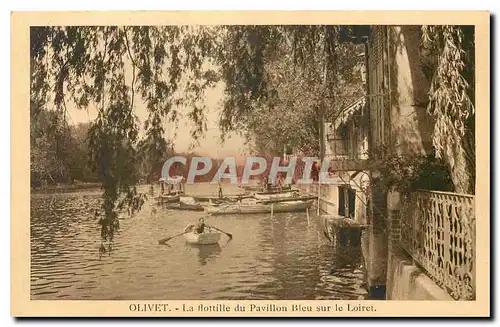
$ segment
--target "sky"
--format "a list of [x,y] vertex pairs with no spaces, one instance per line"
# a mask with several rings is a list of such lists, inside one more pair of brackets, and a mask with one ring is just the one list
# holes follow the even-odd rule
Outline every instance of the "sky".
[[[191,151],[207,156],[216,158],[221,157],[234,156],[238,158],[245,155],[244,139],[235,134],[230,134],[224,144],[219,144],[221,132],[217,124],[221,109],[218,102],[222,100],[224,88],[221,82],[212,89],[207,90],[204,102],[207,108],[206,116],[207,120],[207,130],[203,138],[199,139],[199,145],[193,148]],[[175,150],[179,152],[189,151],[192,141],[190,134],[191,129],[193,125],[189,120],[181,116],[177,128],[175,132],[171,129],[175,128],[174,124],[165,123],[165,130],[168,131],[166,136],[169,138],[175,137],[174,142]],[[68,104],[68,108],[69,122],[74,124],[90,122],[97,117],[97,108],[91,107],[87,110],[81,110]],[[135,112],[142,124],[147,117],[147,111],[145,106],[141,101],[136,101]]]
[[[232,156],[237,157],[237,162],[243,156],[246,149],[244,145],[244,139],[234,133],[227,135],[224,144],[220,144],[220,139],[221,133],[218,127],[218,120],[222,109],[220,103],[224,95],[224,82],[221,81],[212,88],[207,89],[205,92],[204,102],[206,106],[207,130],[204,136],[199,141],[197,146],[190,149],[193,141],[190,134],[193,125],[187,118],[182,116],[183,112],[187,115],[189,108],[177,108],[180,117],[176,128],[174,123],[165,123],[164,128],[167,132],[165,136],[169,139],[173,140],[175,151],[180,152],[184,152],[189,151],[214,158]],[[86,123],[96,118],[98,110],[91,105],[87,110],[79,110],[68,102],[67,106],[70,123]],[[134,112],[141,122],[141,129],[148,114],[146,106],[137,95],[134,102]],[[123,59],[125,67],[125,83],[131,85],[133,71],[131,62],[126,55]],[[179,89],[187,82],[188,77],[185,75],[180,78]],[[204,63],[204,69],[219,69],[208,62]]]

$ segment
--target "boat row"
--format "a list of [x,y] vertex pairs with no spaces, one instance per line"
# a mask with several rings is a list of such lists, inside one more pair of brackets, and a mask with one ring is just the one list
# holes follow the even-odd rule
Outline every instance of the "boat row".
[[270,213],[291,212],[304,211],[311,207],[312,203],[312,200],[308,201],[289,201],[277,203],[260,203],[262,202],[250,203],[224,204],[220,205],[212,205],[204,207],[204,211],[213,215],[234,214],[249,214]]
[[180,210],[203,211],[213,215],[234,214],[250,214],[291,212],[304,211],[312,206],[313,197],[308,196],[304,197],[299,194],[298,190],[292,190],[282,191],[272,190],[274,191],[256,192],[252,194],[243,194],[223,197],[207,196],[188,196],[178,193],[174,194],[162,195],[156,198],[157,204],[167,209]]
[[[182,189],[178,191],[160,195],[155,198],[156,204],[165,208],[175,210],[181,210],[202,211],[210,215],[226,215],[259,214],[293,212],[306,211],[312,206],[313,198],[309,197],[301,196],[299,190],[295,190],[290,187],[276,189],[268,188],[264,191],[256,189],[251,191],[247,189],[245,194],[241,194],[229,196],[207,196],[195,195],[187,196]],[[188,225],[182,233],[176,236],[184,235],[186,242],[190,244],[203,245],[217,244],[220,240],[222,231],[232,239],[232,235],[214,227],[206,226],[202,232],[198,232],[194,225]],[[159,242],[167,241],[172,238],[168,238]]]
[[185,234],[185,238],[187,243],[197,245],[208,245],[217,244],[219,241],[221,237],[221,233],[217,232],[206,232],[199,234],[194,232],[190,232]]
[[202,233],[196,233],[195,230],[194,225],[188,225],[183,232],[185,232],[184,236],[187,243],[197,245],[208,245],[215,244],[219,242],[222,234],[218,231],[214,231],[209,227]]

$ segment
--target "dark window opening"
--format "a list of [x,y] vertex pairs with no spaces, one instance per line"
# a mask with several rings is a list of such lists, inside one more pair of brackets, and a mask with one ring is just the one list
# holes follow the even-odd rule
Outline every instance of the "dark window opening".
[[347,127],[343,124],[337,128],[334,133],[329,137],[330,145],[332,149],[333,154],[339,156],[344,156],[348,155],[349,149],[349,132]]
[[356,196],[355,191],[347,185],[342,185],[344,186],[339,186],[339,190],[338,194],[339,198],[339,207],[338,214],[341,216],[353,218],[355,217],[355,202]]

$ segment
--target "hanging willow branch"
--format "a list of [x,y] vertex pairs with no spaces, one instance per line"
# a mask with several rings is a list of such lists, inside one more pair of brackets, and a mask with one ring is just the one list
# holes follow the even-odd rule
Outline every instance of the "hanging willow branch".
[[471,27],[453,26],[422,26],[423,46],[435,59],[435,68],[430,87],[429,97],[428,112],[435,117],[436,121],[433,138],[433,144],[436,150],[436,156],[440,158],[446,156],[451,167],[453,167],[455,154],[464,151],[470,162],[475,148],[470,146],[470,142],[474,135],[472,131],[475,110],[474,103],[474,72],[473,31]]
[[[199,104],[203,98],[203,91],[214,84],[215,76],[203,66],[210,57],[211,39],[202,27],[191,32],[183,27],[172,26],[162,27],[143,26],[65,27],[32,27],[30,32],[31,82],[31,122],[39,121],[40,112],[55,110],[64,117],[67,102],[78,108],[86,109],[92,106],[97,109],[97,117],[92,123],[88,133],[90,155],[100,179],[103,192],[102,215],[98,215],[103,240],[110,241],[119,227],[118,212],[124,203],[138,207],[135,203],[142,199],[135,186],[139,178],[136,169],[141,149],[145,148],[153,154],[161,155],[166,146],[163,124],[166,119],[177,121],[179,107],[187,106],[192,109],[190,117],[196,125],[192,135],[196,139],[206,130],[203,108]],[[146,107],[148,116],[144,124],[146,140],[139,140],[140,125],[134,110],[138,101]],[[182,88],[182,78],[188,74],[191,86]]]

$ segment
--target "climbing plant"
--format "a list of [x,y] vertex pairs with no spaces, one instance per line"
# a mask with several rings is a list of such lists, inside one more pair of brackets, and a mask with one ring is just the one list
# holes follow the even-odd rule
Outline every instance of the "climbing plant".
[[394,146],[388,145],[381,145],[369,151],[369,156],[374,159],[369,162],[378,173],[379,171],[379,176],[375,179],[374,183],[384,191],[397,191],[406,194],[421,189],[440,191],[453,191],[453,183],[447,166],[443,159],[437,158],[434,152],[424,155],[416,153],[410,154],[398,152]]
[[431,80],[429,95],[428,111],[436,120],[433,137],[433,144],[436,151],[436,157],[445,159],[451,169],[456,191],[464,193],[474,193],[475,163],[475,128],[474,121],[475,117],[474,54],[474,26],[459,26],[441,25],[439,26],[422,26],[422,45],[429,60],[433,74]]

